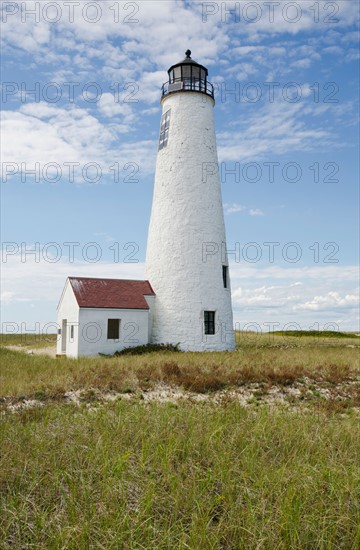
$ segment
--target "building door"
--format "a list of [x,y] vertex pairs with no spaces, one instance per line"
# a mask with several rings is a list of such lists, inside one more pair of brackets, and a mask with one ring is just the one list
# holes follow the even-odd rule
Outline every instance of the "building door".
[[61,353],[66,354],[66,350],[67,334],[67,319],[63,319],[62,322],[61,341]]

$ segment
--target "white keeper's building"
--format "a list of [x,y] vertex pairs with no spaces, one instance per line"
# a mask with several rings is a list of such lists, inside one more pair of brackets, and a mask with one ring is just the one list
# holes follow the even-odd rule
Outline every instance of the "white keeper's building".
[[213,112],[215,102],[213,88],[207,78],[208,70],[191,59],[191,52],[187,50],[185,59],[168,70],[169,80],[163,85],[161,101],[162,110],[152,209],[149,229],[144,281],[81,278],[68,277],[58,308],[58,323],[61,328],[57,352],[72,357],[102,353],[109,354],[124,348],[149,343],[178,343],[183,351],[218,351],[233,350],[235,346],[228,261],[226,253],[226,241]]

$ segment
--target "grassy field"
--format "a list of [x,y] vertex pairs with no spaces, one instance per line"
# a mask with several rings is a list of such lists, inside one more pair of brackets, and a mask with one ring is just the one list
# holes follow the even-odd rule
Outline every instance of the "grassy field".
[[[357,550],[360,546],[360,452],[359,339],[350,334],[338,339],[332,335],[239,334],[237,352],[201,354],[160,352],[137,356],[72,360],[25,353],[16,349],[37,350],[43,345],[40,339],[14,337],[2,340],[1,361],[2,452],[0,468],[1,506],[0,548],[141,549],[344,549]],[[163,402],[159,388],[168,388],[182,397]],[[80,398],[73,402],[66,397],[74,391]],[[274,390],[285,399],[273,402]]]

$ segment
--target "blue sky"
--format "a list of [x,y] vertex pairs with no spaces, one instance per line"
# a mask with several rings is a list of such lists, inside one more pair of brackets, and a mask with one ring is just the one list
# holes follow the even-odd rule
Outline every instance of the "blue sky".
[[2,2],[2,66],[2,314],[3,330],[10,326],[30,330],[55,321],[57,303],[67,275],[142,278],[159,131],[161,84],[166,81],[168,67],[182,59],[188,47],[194,59],[207,66],[216,92],[215,118],[228,248],[230,252],[234,318],[239,328],[335,328],[359,331],[358,284],[359,216],[358,159],[359,4],[353,0],[278,2],[191,2],[162,0],[141,2]]

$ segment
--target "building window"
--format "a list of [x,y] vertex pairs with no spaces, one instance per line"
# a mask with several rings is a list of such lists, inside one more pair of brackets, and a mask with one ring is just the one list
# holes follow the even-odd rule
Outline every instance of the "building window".
[[108,319],[107,334],[107,339],[119,339],[120,323],[120,319]]
[[224,288],[228,288],[228,266],[224,265],[222,266],[222,270],[223,282]]
[[215,311],[204,311],[204,334],[207,335],[211,335],[215,334]]
[[70,330],[70,340],[74,340],[74,325],[71,325]]
[[171,109],[170,109],[163,114],[161,121],[160,133],[159,144],[159,150],[160,150],[166,147],[168,142],[169,131],[170,121],[170,117]]

